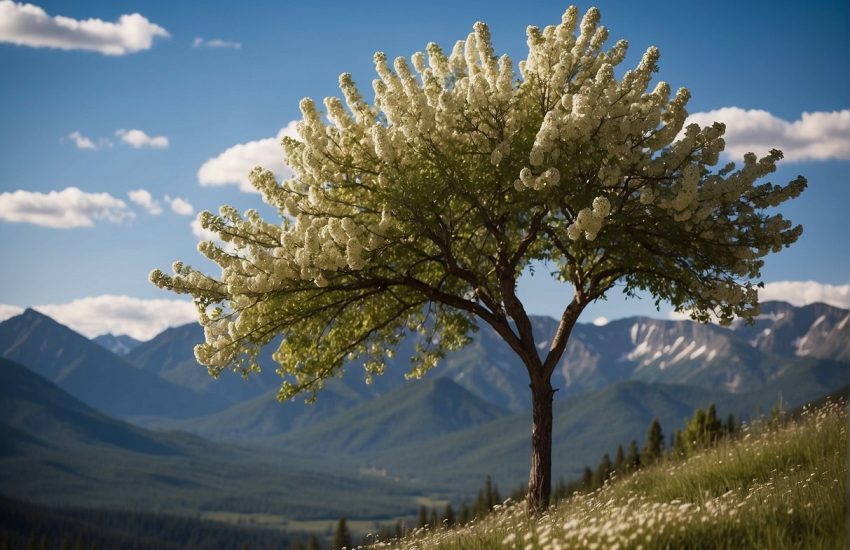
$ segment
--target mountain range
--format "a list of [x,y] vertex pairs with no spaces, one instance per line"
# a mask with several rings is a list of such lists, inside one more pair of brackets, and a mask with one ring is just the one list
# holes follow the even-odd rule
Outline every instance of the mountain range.
[[[134,505],[149,508],[163,498],[182,509],[283,510],[292,517],[330,517],[341,508],[319,503],[319,472],[334,472],[328,495],[338,490],[339,502],[372,517],[411,507],[415,496],[461,497],[473,493],[487,473],[506,484],[519,484],[527,474],[529,433],[527,374],[508,348],[488,327],[481,327],[468,347],[450,355],[421,381],[408,381],[403,377],[413,343],[405,341],[386,374],[366,385],[361,364],[350,364],[342,378],[331,379],[312,407],[298,399],[281,404],[275,399],[279,382],[268,346],[261,355],[262,372],[246,380],[229,370],[216,380],[194,361],[193,348],[204,336],[195,323],[168,329],[148,342],[135,343],[110,335],[92,341],[39,313],[29,310],[0,324],[0,357],[25,365],[42,383],[28,379],[9,361],[0,362],[0,378],[6,391],[0,392],[1,493],[37,501],[52,501],[56,496],[113,505],[133,482],[145,485]],[[696,409],[714,401],[720,413],[748,417],[770,411],[778,402],[790,408],[847,387],[850,376],[850,312],[822,304],[799,307],[768,301],[753,324],[728,327],[635,317],[600,326],[578,324],[552,382],[558,387],[553,437],[554,475],[570,478],[632,438],[641,441],[651,419],[659,417],[667,435]],[[557,325],[553,318],[533,317],[533,328],[543,350]],[[225,474],[234,464],[257,495],[256,499]],[[301,500],[283,498],[294,490],[303,491]],[[212,488],[235,491],[237,496],[223,497]],[[345,485],[359,496],[343,497]]]

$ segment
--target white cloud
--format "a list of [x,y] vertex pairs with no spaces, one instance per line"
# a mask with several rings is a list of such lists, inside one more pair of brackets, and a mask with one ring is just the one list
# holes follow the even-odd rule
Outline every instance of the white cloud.
[[117,22],[108,22],[98,19],[77,20],[62,16],[50,16],[41,8],[32,4],[17,3],[10,0],[0,0],[0,41],[23,46],[56,48],[66,50],[84,50],[95,51],[105,55],[119,56],[151,48],[154,37],[168,37],[169,33],[163,28],[153,23],[138,13],[121,15]]
[[599,327],[607,325],[609,323],[609,319],[607,317],[603,316],[599,316],[593,320],[593,324]]
[[850,159],[850,110],[827,112],[803,112],[800,119],[793,121],[786,121],[766,111],[754,109],[747,110],[736,107],[726,107],[714,110],[692,114],[686,123],[694,122],[702,126],[709,125],[716,121],[726,123],[726,154],[733,160],[739,161],[746,152],[753,152],[761,156],[773,148],[782,149],[785,159],[791,162],[834,159],[846,160]]
[[296,122],[292,121],[285,127],[280,130],[275,137],[266,138],[232,146],[217,156],[207,160],[198,170],[198,180],[201,186],[215,186],[236,185],[241,191],[257,193],[256,189],[249,182],[248,175],[256,166],[261,166],[272,171],[280,179],[291,177],[292,172],[284,163],[283,152],[281,141],[285,135],[297,139]]
[[177,197],[173,198],[166,194],[165,200],[170,206],[173,212],[179,215],[190,216],[194,214],[194,208],[189,202],[184,199]]
[[813,281],[779,281],[766,283],[764,288],[759,290],[759,301],[770,301],[775,300],[784,301],[796,306],[801,306],[820,302],[841,308],[850,309],[850,284],[838,285],[826,284]]
[[78,131],[74,131],[60,139],[60,142],[72,141],[78,149],[91,150],[97,150],[114,146],[111,141],[100,137],[96,142],[92,139],[82,134]]
[[144,189],[130,190],[128,194],[131,201],[143,207],[150,215],[158,215],[164,211],[158,201],[154,200],[150,192]]
[[12,305],[0,304],[0,322],[20,314],[24,311],[24,308]]
[[[139,299],[121,295],[100,295],[75,300],[62,304],[33,305],[32,308],[90,338],[106,333],[125,334],[140,340],[148,340],[167,328],[184,324],[197,320],[197,310],[191,301],[164,299]],[[23,310],[19,307],[0,304],[0,320],[16,315]]]
[[120,223],[132,219],[136,216],[123,201],[105,193],[86,193],[75,187],[69,187],[61,191],[51,191],[47,193],[33,192],[22,190],[0,193],[0,220],[25,223],[54,228],[90,227],[97,221],[104,220],[113,223]]
[[96,150],[99,148],[90,138],[83,136],[79,131],[75,131],[67,135],[67,139],[71,140],[75,145],[79,149]]
[[159,149],[163,149],[169,147],[169,141],[167,137],[163,136],[149,136],[144,131],[136,129],[118,129],[115,134],[118,137],[125,143],[136,149],[147,147]]
[[196,37],[192,44],[194,48],[200,48],[200,47],[221,49],[219,48],[237,49],[241,49],[242,44],[238,42],[218,39],[210,39],[208,40],[201,37]]
[[[782,301],[798,307],[816,303],[824,303],[844,309],[850,309],[850,284],[836,285],[821,283],[814,281],[776,281],[765,284],[764,288],[758,290],[760,302],[775,301]],[[689,311],[677,312],[672,310],[667,317],[672,320],[690,320]]]

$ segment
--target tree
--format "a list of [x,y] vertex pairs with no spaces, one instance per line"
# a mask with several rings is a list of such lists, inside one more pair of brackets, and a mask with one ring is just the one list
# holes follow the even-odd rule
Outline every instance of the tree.
[[625,453],[621,443],[619,444],[617,450],[613,467],[614,472],[619,475],[622,475],[626,470],[626,464]]
[[448,529],[454,526],[456,522],[456,519],[451,503],[447,503],[444,513],[443,518],[443,522]]
[[341,517],[338,522],[332,545],[332,550],[341,550],[345,548],[352,548],[352,544],[351,535],[347,526],[346,518]]
[[[801,176],[785,185],[755,183],[774,170],[782,152],[773,149],[765,158],[745,154],[742,166],[716,166],[724,144],[724,125],[685,125],[690,92],[682,87],[672,96],[667,82],[648,88],[658,67],[659,50],[649,47],[636,67],[617,78],[613,69],[625,59],[628,45],[623,39],[604,51],[608,33],[594,7],[579,20],[577,8],[569,7],[558,25],[527,28],[529,52],[516,74],[509,56],[495,56],[488,27],[481,23],[447,55],[433,42],[410,59],[396,58],[392,69],[385,53],[376,53],[375,103],[368,104],[347,72],[338,79],[344,101],[331,97],[324,100],[326,122],[312,99],[302,99],[298,138],[283,138],[283,151],[292,176],[278,184],[272,172],[257,167],[249,177],[266,202],[280,212],[280,221],[266,222],[255,209],[241,213],[229,206],[199,215],[200,226],[217,234],[222,242],[202,241],[198,249],[222,269],[219,277],[207,275],[183,263],[174,263],[174,276],[155,269],[149,278],[159,287],[193,295],[206,340],[194,351],[213,376],[230,367],[247,375],[256,370],[259,349],[283,334],[275,356],[283,380],[278,396],[283,402],[303,393],[310,399],[351,360],[362,357],[369,377],[383,372],[400,341],[409,335],[419,343],[408,375],[418,379],[446,353],[464,346],[480,322],[492,327],[522,362],[529,377],[532,402],[531,459],[528,498],[533,510],[545,510],[551,489],[552,377],[582,310],[616,286],[630,297],[644,291],[701,321],[756,316],[758,279],[765,255],[793,243],[802,233],[773,208],[801,193],[807,183]],[[564,308],[554,335],[536,335],[516,289],[520,274],[541,262],[564,287]]]
[[625,462],[626,470],[628,472],[633,472],[638,470],[641,466],[641,459],[640,454],[636,440],[632,440],[629,445],[628,452]]
[[434,529],[439,529],[441,524],[438,513],[436,507],[432,507],[429,521],[428,522],[429,528]]
[[658,418],[654,418],[649,428],[645,445],[641,456],[644,464],[650,464],[656,461],[662,456],[664,447],[664,439],[660,423]]
[[601,487],[611,476],[613,472],[613,467],[608,453],[605,453],[601,459],[593,476],[593,483],[595,487]]
[[309,537],[307,546],[307,550],[322,550],[322,546],[317,536],[313,534]]
[[583,489],[589,491],[593,489],[593,471],[588,467],[586,465],[582,473],[581,484]]
[[417,528],[425,528],[428,524],[428,513],[427,508],[422,504],[419,509],[418,517],[417,522]]

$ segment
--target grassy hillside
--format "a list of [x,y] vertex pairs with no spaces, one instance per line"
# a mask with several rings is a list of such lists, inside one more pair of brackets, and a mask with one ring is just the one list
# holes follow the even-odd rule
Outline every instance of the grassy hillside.
[[540,518],[530,518],[522,505],[507,505],[478,523],[454,530],[415,533],[408,538],[379,545],[394,548],[484,549],[501,548],[772,548],[847,548],[847,418],[846,403],[834,404],[807,410],[796,420],[788,423],[764,422],[745,427],[739,439],[723,443],[685,461],[669,460],[612,483],[590,494],[578,494],[558,504]]

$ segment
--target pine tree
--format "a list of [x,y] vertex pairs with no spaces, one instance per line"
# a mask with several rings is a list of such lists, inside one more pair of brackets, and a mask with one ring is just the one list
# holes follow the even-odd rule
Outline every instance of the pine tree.
[[628,454],[626,458],[626,467],[627,471],[632,472],[637,471],[641,466],[641,461],[640,452],[636,440],[632,440],[629,445]]
[[341,550],[345,548],[351,548],[352,544],[351,535],[348,529],[345,517],[341,517],[338,522],[332,546],[332,550]]
[[470,509],[465,500],[461,504],[459,517],[459,521],[460,525],[466,525],[472,519],[471,515],[472,513]]
[[443,523],[446,527],[450,528],[454,526],[456,522],[456,518],[450,502],[446,506],[443,518]]
[[654,418],[648,431],[646,443],[641,456],[644,464],[650,464],[658,460],[662,455],[664,447],[664,439],[660,423],[658,418]]
[[734,436],[737,431],[737,424],[736,419],[734,415],[730,413],[727,420],[725,428],[726,433],[730,436]]
[[419,511],[417,523],[417,528],[423,528],[427,525],[428,521],[428,512],[426,507],[423,505],[421,505]]
[[594,487],[599,487],[604,485],[605,481],[609,479],[613,471],[613,467],[608,453],[605,453],[601,459],[593,478]]
[[706,429],[708,436],[708,444],[711,445],[715,444],[721,437],[723,433],[723,423],[718,419],[715,404],[710,403],[706,416]]
[[494,492],[492,479],[490,475],[486,475],[485,488],[484,490],[485,494],[486,510],[489,512],[493,507],[496,503],[494,496]]
[[315,534],[311,534],[308,541],[307,550],[322,550],[322,546],[318,538]]
[[589,491],[593,489],[593,473],[590,468],[586,466],[583,471],[582,478],[582,486],[584,490]]
[[429,522],[429,527],[432,529],[438,529],[440,526],[440,522],[438,513],[436,507],[432,507]]
[[626,470],[626,463],[624,450],[622,444],[619,444],[617,450],[613,467],[614,472],[618,475],[622,475]]

